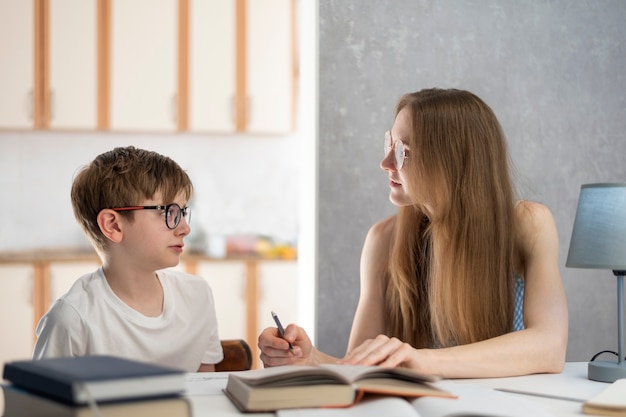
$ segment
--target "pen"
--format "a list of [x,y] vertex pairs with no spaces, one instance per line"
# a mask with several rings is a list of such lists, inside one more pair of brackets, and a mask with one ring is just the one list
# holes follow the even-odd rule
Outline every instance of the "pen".
[[[277,315],[274,311],[271,311],[271,313],[272,317],[276,324],[279,331],[280,335],[284,337],[284,329]],[[288,342],[289,344],[289,348],[290,350],[293,349],[292,343]]]

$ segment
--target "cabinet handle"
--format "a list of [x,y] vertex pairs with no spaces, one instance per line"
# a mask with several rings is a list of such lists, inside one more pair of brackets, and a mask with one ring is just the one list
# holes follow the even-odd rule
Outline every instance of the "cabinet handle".
[[31,271],[29,274],[29,279],[28,281],[29,285],[28,292],[27,290],[28,295],[27,299],[29,304],[34,307],[34,273]]
[[54,300],[54,298],[53,294],[56,294],[56,286],[57,288],[56,281],[54,275],[55,275],[53,271],[50,271],[49,276],[49,290],[48,299],[46,300],[49,306],[51,306]]
[[54,90],[51,90],[49,94],[49,98],[50,102],[49,107],[50,105],[50,118],[51,120],[54,119],[55,115],[55,94]]
[[176,124],[178,121],[178,112],[177,99],[177,95],[175,92],[172,97],[172,106],[171,111],[174,124]]
[[247,97],[247,103],[246,122],[246,126],[249,127],[252,119],[253,101],[254,100],[250,97]]
[[33,107],[34,109],[33,97],[34,99],[33,91],[31,88],[27,94],[26,105],[26,109],[28,116],[32,121],[34,117],[34,112]]
[[237,120],[236,119],[236,115],[237,111],[236,106],[236,98],[233,94],[231,97],[231,107],[230,105],[231,120],[234,126],[235,125],[236,125]]

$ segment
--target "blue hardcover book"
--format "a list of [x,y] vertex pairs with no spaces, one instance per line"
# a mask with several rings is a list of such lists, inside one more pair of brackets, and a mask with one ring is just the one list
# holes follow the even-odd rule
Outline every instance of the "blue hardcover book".
[[3,378],[17,386],[37,394],[70,404],[85,404],[91,401],[117,401],[144,398],[178,395],[185,391],[185,371],[154,364],[103,355],[18,361],[6,363],[3,372]]

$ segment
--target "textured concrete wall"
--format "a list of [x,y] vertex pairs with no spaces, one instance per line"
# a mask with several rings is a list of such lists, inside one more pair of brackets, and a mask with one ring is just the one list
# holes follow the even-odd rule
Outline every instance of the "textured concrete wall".
[[597,351],[616,348],[616,283],[610,271],[579,270],[564,268],[580,185],[587,182],[626,181],[626,166],[622,159],[626,152],[625,41],[626,2],[621,0],[587,1],[570,0],[496,1],[446,0],[319,0],[320,13],[319,214],[318,246],[319,258],[316,336],[320,349],[339,356],[344,353],[358,296],[360,249],[369,225],[396,210],[389,202],[386,175],[379,169],[384,131],[392,125],[394,105],[400,94],[428,87],[452,87],[472,90],[493,108],[507,135],[514,164],[519,172],[518,187],[522,197],[543,202],[554,212],[561,242],[560,263],[570,309],[570,339],[567,360],[587,360]]

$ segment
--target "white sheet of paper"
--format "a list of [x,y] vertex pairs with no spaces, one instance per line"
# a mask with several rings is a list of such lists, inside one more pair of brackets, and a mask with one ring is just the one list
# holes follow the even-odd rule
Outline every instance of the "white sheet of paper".
[[197,373],[188,373],[186,376],[186,387],[185,394],[186,396],[209,395],[223,395],[223,390],[226,386],[228,379],[228,372],[199,372]]
[[352,407],[344,408],[318,408],[277,410],[276,417],[382,417],[412,417],[410,416],[420,417],[408,401],[398,397],[378,397],[374,398],[366,398]]
[[432,417],[456,416],[509,417],[553,417],[552,413],[540,403],[530,397],[526,398],[492,389],[470,384],[463,384],[447,381],[441,381],[437,385],[457,395],[457,399],[430,397],[423,397],[412,400],[413,406],[419,411],[420,415]]

